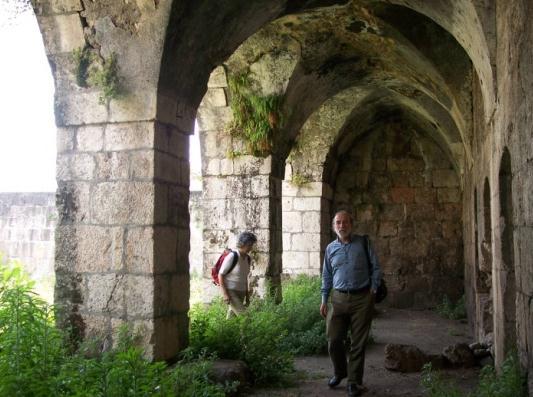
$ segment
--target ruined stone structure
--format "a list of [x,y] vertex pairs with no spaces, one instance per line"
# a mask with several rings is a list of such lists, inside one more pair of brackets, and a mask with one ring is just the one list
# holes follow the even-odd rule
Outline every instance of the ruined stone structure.
[[55,194],[47,191],[42,193],[0,193],[0,254],[4,255],[4,259],[14,259],[20,261],[33,280],[37,281],[38,292],[49,301],[53,300],[54,274],[54,258],[55,244],[54,240],[57,215],[55,204]]
[[[160,1],[96,2],[84,0],[35,0],[35,9],[56,83],[56,119],[58,127],[58,222],[56,261],[56,298],[70,308],[67,318],[85,336],[97,331],[108,334],[123,321],[144,329],[151,356],[168,359],[187,343],[189,216],[187,207],[189,176],[187,140],[197,116],[202,144],[204,263],[211,263],[223,245],[232,244],[235,234],[244,228],[254,230],[260,239],[253,272],[254,289],[261,295],[268,284],[280,298],[279,281],[283,273],[319,273],[322,249],[331,240],[330,223],[333,211],[346,206],[356,215],[358,232],[369,233],[378,249],[391,290],[390,304],[400,306],[427,306],[439,301],[444,293],[454,298],[466,294],[471,324],[478,339],[494,338],[497,365],[516,344],[524,369],[533,374],[532,272],[533,204],[532,89],[533,10],[528,1],[456,0],[304,0]],[[106,65],[110,79],[84,80],[93,70]],[[112,88],[118,76],[119,96]]]

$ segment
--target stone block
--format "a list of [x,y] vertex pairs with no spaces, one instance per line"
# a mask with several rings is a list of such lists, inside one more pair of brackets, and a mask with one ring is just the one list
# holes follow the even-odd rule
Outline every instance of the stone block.
[[221,87],[227,87],[227,81],[226,74],[225,70],[223,66],[219,66],[213,70],[210,76],[208,83],[208,88]]
[[313,211],[311,212],[306,212],[302,213],[302,221],[303,231],[310,233],[321,233],[321,213],[317,211]]
[[[126,180],[129,176],[130,161],[128,153],[122,152],[104,152],[95,154],[96,164],[96,171],[95,175],[97,180]],[[131,155],[139,156],[139,152],[135,152]]]
[[321,182],[308,182],[299,188],[299,196],[304,197],[322,197],[323,191],[323,187]]
[[293,198],[291,197],[282,196],[282,211],[285,212],[285,211],[289,212],[293,210]]
[[35,0],[33,3],[33,8],[36,15],[64,14],[82,11],[83,7],[80,0],[47,0],[49,1],[41,0]]
[[375,215],[375,211],[376,211],[373,205],[371,204],[361,204],[357,206],[355,216],[356,222],[369,222],[373,220]]
[[[135,79],[137,76],[132,76],[130,80],[125,80],[129,77],[124,75],[125,71],[124,67],[129,60],[123,60],[119,66],[121,67],[120,72],[125,86],[124,91],[127,93],[134,93],[142,92],[142,95],[131,95],[125,94],[116,99],[109,100],[109,115],[108,122],[113,123],[117,123],[138,122],[138,120],[151,120],[155,119],[157,104],[157,95],[155,85],[156,84]],[[135,57],[139,55],[136,52]],[[139,67],[147,67],[144,65]],[[119,62],[122,60],[119,57]],[[190,132],[192,135],[192,128]]]
[[[117,166],[121,169],[125,165],[124,163],[129,157],[129,176],[134,180],[152,179],[155,175],[155,152],[152,150],[139,150],[141,151],[123,152],[112,152],[111,158],[108,165],[109,169],[105,174],[113,175],[117,175]],[[124,179],[124,171],[120,171],[119,175]],[[115,179],[112,176],[111,179]]]
[[438,170],[433,170],[432,175],[432,181],[433,187],[455,187],[459,186],[459,181],[457,175],[454,170],[448,169],[436,169]]
[[302,226],[302,212],[297,211],[289,212],[287,211],[282,213],[283,231],[294,233],[298,233],[303,231]]
[[216,176],[221,175],[221,160],[220,160],[216,158],[214,159],[208,159],[206,168],[203,167],[204,171],[204,177],[214,175],[212,176]]
[[176,184],[180,182],[181,162],[177,159],[165,153],[157,151],[154,154],[154,165],[155,169],[154,173],[154,177],[163,182],[167,182]]
[[154,280],[154,276],[136,275],[125,275],[125,284],[125,308],[128,315],[130,317],[141,319],[149,319],[154,317],[154,305],[155,301]]
[[290,182],[286,181],[282,181],[282,195],[285,197],[296,197],[299,195],[299,191],[298,187]]
[[443,203],[460,203],[461,199],[461,193],[459,189],[457,188],[438,188],[437,190],[437,194],[438,202]]
[[229,189],[230,178],[224,178],[224,179],[213,177],[204,177],[203,179],[205,188],[203,190],[203,196],[205,200],[220,199],[224,198],[229,197],[228,193]]
[[47,16],[37,16],[43,38],[45,50],[47,54],[67,53],[85,47],[85,40],[82,23],[79,14],[75,14]]
[[396,222],[392,222],[388,221],[390,222],[380,222],[378,230],[378,235],[381,237],[392,237],[397,235],[398,231],[397,223]]
[[171,279],[171,288],[170,307],[173,312],[187,312],[189,309],[190,287],[190,280],[188,275],[173,275]]
[[204,200],[204,228],[209,229],[231,229],[234,225],[232,213],[232,207],[230,202],[223,199],[216,200]]
[[189,251],[189,241],[183,238],[178,241],[178,230],[176,227],[156,226],[154,229],[154,274],[173,273],[177,271],[178,244],[184,253],[186,258]]
[[154,219],[154,187],[153,183],[147,182],[103,182],[93,186],[91,193],[92,197],[91,204],[93,222],[106,225],[123,224],[132,224],[141,225],[152,224]]
[[418,188],[414,189],[415,193],[414,202],[418,204],[430,204],[435,202],[436,200],[436,189],[432,188],[426,188],[420,187],[422,188]]
[[322,201],[320,197],[295,197],[293,202],[294,210],[299,211],[321,211]]
[[209,107],[224,107],[228,105],[225,92],[223,88],[217,88],[213,87],[208,89],[203,98],[200,104],[200,108]]
[[231,175],[234,173],[233,166],[233,160],[225,158],[219,160],[220,170],[220,175]]
[[320,250],[320,234],[308,233],[296,233],[298,234],[293,234],[292,239],[292,244],[293,250],[297,251],[314,252]]
[[90,314],[107,314],[113,316],[121,316],[125,311],[125,289],[131,289],[126,284],[125,276],[120,274],[92,274],[86,276],[86,288],[83,292],[86,309]]
[[405,171],[394,171],[396,172],[391,172],[390,174],[392,181],[392,186],[395,187],[403,187],[405,188],[410,186],[410,180],[412,173]]
[[233,120],[233,114],[230,107],[205,107],[198,109],[197,118],[198,125],[200,131],[225,131],[229,125]]
[[415,196],[415,189],[406,187],[393,187],[390,192],[390,196],[393,203],[410,203],[414,202]]
[[174,358],[179,351],[181,349],[185,348],[188,338],[188,319],[186,313],[182,314],[175,314],[155,319],[155,324],[154,328],[155,332],[153,340],[153,349],[154,359],[159,360],[168,360]]
[[154,146],[154,122],[133,122],[131,123],[125,123],[107,124],[105,130],[105,145],[104,147],[106,151],[114,151],[138,149],[152,149]]
[[[283,251],[291,251],[292,249],[292,234],[287,232],[288,233],[282,233],[282,241]],[[0,248],[1,250],[1,245]]]
[[76,226],[75,239],[77,260],[72,264],[77,272],[97,273],[119,272],[122,268],[124,230],[120,227],[107,228],[96,226],[80,226]]
[[106,106],[99,102],[100,93],[96,90],[84,90],[80,92],[65,91],[60,95],[56,96],[55,109],[56,125],[60,127],[87,124],[106,123],[108,118],[108,112]]
[[154,246],[154,231],[153,227],[138,227],[136,228],[128,228],[125,237],[125,268],[128,273],[141,274],[153,274],[155,269]]
[[56,145],[58,154],[74,150],[74,146],[75,136],[76,129],[72,127],[64,127],[62,128],[57,128]]
[[168,127],[170,130],[167,134],[168,138],[168,142],[165,149],[162,150],[169,152],[168,153],[181,159],[189,159],[189,151],[191,135],[182,132],[177,129]]
[[58,223],[62,224],[81,223],[88,223],[92,220],[90,214],[91,208],[91,184],[84,182],[66,182],[59,180],[57,193]]
[[436,212],[434,206],[430,204],[408,204],[406,208],[407,215],[407,219],[416,221],[425,220],[429,220],[434,219],[435,213]]
[[169,189],[168,185],[159,183],[156,183],[155,187],[154,220],[154,224],[172,224],[172,220],[170,219],[169,214],[171,210],[169,202],[170,198]]
[[287,251],[283,253],[283,265],[284,271],[290,269],[305,269],[309,267],[309,257],[308,252]]
[[104,127],[100,125],[91,125],[87,126],[80,126],[77,130],[76,134],[77,150],[82,152],[91,151],[89,152],[99,151],[103,149],[104,142],[103,135]]

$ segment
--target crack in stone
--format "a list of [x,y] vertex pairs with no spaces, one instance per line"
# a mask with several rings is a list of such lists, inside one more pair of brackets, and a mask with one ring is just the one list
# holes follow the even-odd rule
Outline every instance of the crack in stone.
[[110,311],[109,306],[110,304],[116,289],[123,279],[124,278],[124,274],[118,274],[120,275],[116,275],[116,277],[115,282],[108,299],[105,306],[104,310],[105,312],[109,312]]

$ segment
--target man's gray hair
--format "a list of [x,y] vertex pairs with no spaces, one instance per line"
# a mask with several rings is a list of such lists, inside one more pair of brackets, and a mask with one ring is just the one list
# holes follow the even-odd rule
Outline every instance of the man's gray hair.
[[245,246],[250,246],[256,243],[257,242],[257,238],[255,234],[249,231],[245,231],[240,234],[238,238],[237,245],[238,248]]
[[335,230],[335,220],[336,216],[340,214],[347,214],[350,220],[350,223],[353,227],[354,221],[354,219],[351,213],[347,210],[343,210],[345,209],[336,211],[332,219],[332,228],[334,232]]

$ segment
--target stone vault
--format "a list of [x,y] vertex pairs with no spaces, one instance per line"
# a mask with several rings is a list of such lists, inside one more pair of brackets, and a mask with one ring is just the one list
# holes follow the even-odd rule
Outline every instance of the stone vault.
[[[330,0],[135,1],[37,0],[33,2],[56,85],[55,110],[58,133],[56,299],[66,310],[62,320],[75,326],[82,338],[96,332],[110,335],[124,321],[142,329],[152,358],[173,358],[187,343],[189,220],[189,179],[188,138],[198,117],[202,150],[204,225],[204,263],[211,263],[223,245],[231,244],[235,233],[245,228],[254,230],[260,238],[253,276],[254,287],[259,294],[269,290],[281,299],[280,280],[283,274],[319,273],[322,251],[331,238],[330,217],[337,208],[348,208],[355,214],[358,231],[372,236],[391,284],[391,305],[429,307],[445,295],[455,297],[466,294],[470,322],[478,339],[494,338],[497,365],[515,345],[525,369],[533,368],[533,325],[531,321],[533,212],[531,202],[533,187],[531,122],[533,90],[531,7],[527,1],[514,0],[505,5],[489,0],[426,1]],[[266,112],[247,136],[238,120],[256,117],[246,106]],[[94,70],[111,70],[113,79],[95,85],[83,79]],[[118,95],[111,95],[110,81],[118,81]],[[256,142],[254,132],[265,132]]]

